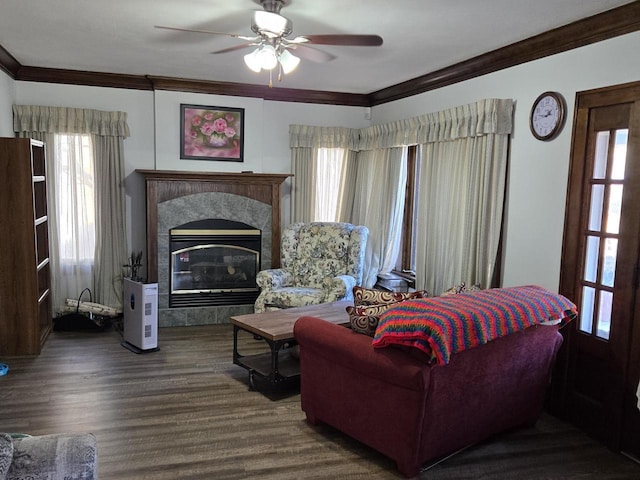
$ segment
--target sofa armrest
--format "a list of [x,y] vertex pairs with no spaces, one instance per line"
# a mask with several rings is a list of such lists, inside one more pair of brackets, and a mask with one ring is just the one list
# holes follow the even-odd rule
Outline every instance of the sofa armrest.
[[[294,326],[294,336],[300,347],[300,354],[301,366],[304,370],[305,358],[321,357],[325,359],[330,359],[332,364],[385,382],[418,391],[425,391],[428,386],[430,368],[426,368],[425,358],[413,355],[399,348],[374,349],[372,345],[372,338],[366,335],[355,332],[344,326],[337,325],[319,318],[305,316],[298,319]],[[326,373],[331,376],[331,371]]]
[[262,289],[270,290],[287,286],[293,285],[293,277],[292,273],[284,269],[279,268],[277,269],[269,269],[258,272],[256,279],[256,285]]

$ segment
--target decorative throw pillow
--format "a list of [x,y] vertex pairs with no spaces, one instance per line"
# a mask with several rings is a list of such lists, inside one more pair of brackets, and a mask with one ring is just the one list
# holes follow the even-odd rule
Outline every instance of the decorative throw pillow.
[[349,316],[351,327],[353,331],[374,337],[379,320],[381,314],[398,302],[393,303],[376,305],[359,305],[346,307],[346,310]]
[[428,297],[428,292],[423,290],[422,291],[406,292],[392,292],[381,290],[371,289],[358,286],[353,287],[354,304],[357,306],[362,305],[374,305],[391,304],[410,299],[424,298]]
[[10,435],[6,433],[0,433],[0,480],[5,480],[13,459],[13,441]]

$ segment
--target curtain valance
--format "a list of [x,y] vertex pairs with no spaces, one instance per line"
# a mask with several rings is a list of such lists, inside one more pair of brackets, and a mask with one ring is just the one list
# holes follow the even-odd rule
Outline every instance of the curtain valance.
[[512,130],[512,121],[513,99],[484,99],[477,102],[411,118],[365,128],[359,130],[359,149],[364,150],[404,146],[454,140],[460,138],[481,136],[487,134],[510,134]]
[[37,132],[58,133],[91,134],[127,138],[130,134],[129,128],[126,121],[127,113],[116,111],[112,112],[77,108],[28,105],[13,105],[14,132]]
[[295,148],[344,148],[354,150],[358,150],[358,129],[342,127],[327,127],[296,125],[290,125],[289,131],[290,141],[290,147]]
[[511,134],[512,128],[513,99],[484,99],[477,102],[415,117],[359,129],[354,129],[343,127],[324,127],[297,125],[290,125],[290,147],[325,148],[346,148],[356,151],[397,147],[430,143],[491,134]]

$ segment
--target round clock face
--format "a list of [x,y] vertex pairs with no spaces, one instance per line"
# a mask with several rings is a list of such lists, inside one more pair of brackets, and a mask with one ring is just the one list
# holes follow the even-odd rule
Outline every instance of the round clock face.
[[538,97],[533,105],[530,116],[530,125],[533,135],[540,140],[548,140],[554,137],[559,131],[564,118],[564,108],[562,99],[559,94],[552,92],[545,92]]

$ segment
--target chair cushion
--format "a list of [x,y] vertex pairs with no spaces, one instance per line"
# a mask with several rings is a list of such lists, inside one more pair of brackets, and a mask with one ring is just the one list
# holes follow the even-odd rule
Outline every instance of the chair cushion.
[[13,443],[12,439],[10,435],[6,433],[0,433],[0,480],[5,480],[11,464],[13,456]]
[[352,225],[340,223],[332,224],[313,223],[303,226],[299,231],[296,249],[296,260],[293,267],[296,286],[320,286],[325,278],[347,273],[348,250]]
[[284,308],[289,308],[323,303],[325,293],[322,289],[306,287],[286,287],[279,289],[270,291],[265,294],[264,298],[264,302],[267,307]]

